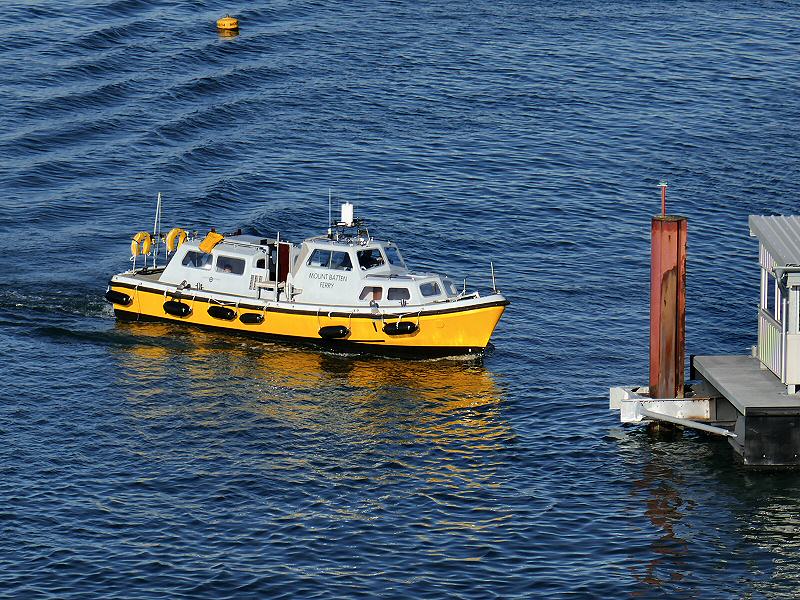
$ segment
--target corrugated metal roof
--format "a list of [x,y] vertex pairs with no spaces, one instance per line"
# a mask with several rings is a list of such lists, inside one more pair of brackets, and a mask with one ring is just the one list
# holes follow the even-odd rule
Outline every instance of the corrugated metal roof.
[[750,215],[749,224],[751,235],[756,236],[776,262],[776,266],[783,267],[789,265],[800,265],[800,216],[762,216]]

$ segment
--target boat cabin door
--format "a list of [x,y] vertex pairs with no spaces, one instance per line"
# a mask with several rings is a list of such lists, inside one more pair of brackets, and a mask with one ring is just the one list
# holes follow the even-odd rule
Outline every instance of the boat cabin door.
[[282,242],[278,244],[277,273],[278,283],[285,283],[290,269],[290,243],[284,243]]

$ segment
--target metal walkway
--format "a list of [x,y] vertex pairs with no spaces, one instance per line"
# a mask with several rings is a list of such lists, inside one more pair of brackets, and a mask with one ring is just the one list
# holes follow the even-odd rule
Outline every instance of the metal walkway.
[[748,356],[695,356],[692,363],[695,371],[719,391],[742,415],[759,414],[800,413],[800,394],[789,395],[786,388],[773,373],[761,367],[758,359]]

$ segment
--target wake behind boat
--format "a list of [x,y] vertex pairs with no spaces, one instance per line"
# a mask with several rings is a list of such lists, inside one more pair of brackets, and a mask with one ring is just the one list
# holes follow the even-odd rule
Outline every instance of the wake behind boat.
[[[133,268],[111,278],[106,295],[118,319],[176,321],[252,334],[267,338],[309,343],[334,350],[365,351],[419,358],[482,354],[508,302],[496,289],[484,297],[478,291],[458,290],[452,279],[433,273],[419,273],[409,270],[395,242],[372,238],[363,220],[355,219],[353,205],[347,202],[341,206],[341,220],[332,223],[326,235],[309,238],[297,245],[280,239],[241,234],[223,235],[212,230],[202,239],[176,227],[165,236],[140,231],[131,242]],[[162,238],[165,243],[166,266],[156,268],[156,257]],[[153,266],[147,267],[148,256],[153,256]],[[138,256],[144,264],[137,268]]]

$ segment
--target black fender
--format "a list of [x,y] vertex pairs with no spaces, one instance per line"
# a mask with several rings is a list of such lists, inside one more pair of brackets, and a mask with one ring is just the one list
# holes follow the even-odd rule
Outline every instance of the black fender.
[[164,312],[173,316],[182,317],[188,317],[192,312],[191,307],[187,304],[174,300],[169,300],[163,303],[163,308]]
[[108,302],[119,305],[124,306],[128,306],[132,304],[132,298],[127,294],[115,290],[109,289],[105,294],[105,298]]
[[330,326],[324,326],[319,329],[319,336],[324,339],[339,339],[344,338],[350,335],[350,329],[343,325],[335,325]]
[[264,320],[264,315],[260,313],[244,313],[239,316],[239,320],[245,324],[261,324]]
[[235,310],[229,307],[217,305],[212,305],[208,307],[207,311],[210,316],[214,318],[219,319],[230,321],[234,320],[236,318],[237,314]]
[[408,321],[401,321],[399,322],[394,322],[386,323],[383,327],[383,332],[390,336],[401,335],[406,335],[415,333],[418,329],[418,327],[416,323]]

